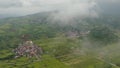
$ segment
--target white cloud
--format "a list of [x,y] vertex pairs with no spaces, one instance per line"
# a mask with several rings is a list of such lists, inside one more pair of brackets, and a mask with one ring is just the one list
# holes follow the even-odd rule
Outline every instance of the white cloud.
[[4,8],[15,7],[20,7],[21,6],[21,2],[18,0],[0,0],[0,8]]
[[89,13],[89,9],[91,12],[92,14],[93,12],[93,16],[97,16],[98,12],[99,11],[95,11],[99,8],[98,5],[99,7],[99,2],[101,2],[100,5],[103,1],[103,5],[107,3],[107,2],[110,3],[111,1],[111,3],[115,2],[113,3],[118,2],[116,3],[120,2],[120,0],[0,0],[0,14],[9,14],[13,15],[11,14],[15,15],[13,14],[19,15],[23,15],[30,14],[38,12],[55,10],[60,10],[61,13],[59,14],[65,14],[69,16],[74,15],[79,15],[77,14],[84,15],[88,15]]
[[87,1],[82,1],[76,2],[72,0],[73,1],[69,2],[69,4],[63,6],[63,8],[59,9],[59,12],[52,14],[53,16],[53,21],[60,21],[66,23],[66,24],[71,22],[74,21],[75,18],[78,17],[81,19],[85,18],[86,17],[90,17],[88,16],[93,17],[98,17],[99,13],[97,10],[98,8],[97,7],[97,3],[94,1],[89,2]]

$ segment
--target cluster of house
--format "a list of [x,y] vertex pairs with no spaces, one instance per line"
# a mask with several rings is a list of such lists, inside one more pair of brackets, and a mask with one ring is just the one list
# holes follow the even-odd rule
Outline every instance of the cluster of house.
[[39,59],[41,56],[41,55],[43,52],[42,48],[37,46],[38,45],[33,44],[33,42],[31,41],[25,41],[24,43],[19,45],[18,47],[13,50],[13,51],[15,54],[15,58],[23,56],[29,57],[27,58],[35,57]]
[[67,31],[65,35],[70,38],[82,37],[86,36],[91,32],[89,31],[79,31],[81,32],[75,31],[68,31],[68,33]]

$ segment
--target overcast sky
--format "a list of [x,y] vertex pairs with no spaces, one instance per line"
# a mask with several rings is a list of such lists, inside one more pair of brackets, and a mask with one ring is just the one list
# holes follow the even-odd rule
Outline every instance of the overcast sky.
[[[77,13],[77,14],[79,13],[85,15],[83,14],[88,14],[90,9],[91,11],[91,12],[93,12],[96,17],[97,15],[97,13],[100,12],[116,13],[119,13],[120,11],[120,0],[0,0],[0,17],[13,16],[20,16],[30,14],[41,12],[48,11],[59,10],[63,12],[67,12],[69,14],[73,14]],[[95,10],[96,11],[93,11],[91,10]]]

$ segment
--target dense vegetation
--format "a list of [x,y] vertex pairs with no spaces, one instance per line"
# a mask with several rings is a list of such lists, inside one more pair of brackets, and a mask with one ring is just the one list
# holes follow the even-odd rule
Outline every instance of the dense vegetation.
[[117,42],[119,38],[115,33],[116,32],[112,31],[113,30],[107,27],[96,27],[92,29],[90,33],[90,36],[91,38],[96,40],[97,41],[102,41],[104,43],[109,43],[110,44],[114,42]]
[[[48,19],[49,15],[49,13],[42,13],[38,14],[27,16],[22,17],[14,18],[1,19],[0,22],[0,67],[3,68],[3,67],[6,68],[120,68],[120,61],[119,48],[120,50],[119,41],[118,43],[120,34],[119,28],[120,24],[120,20],[114,17],[112,19],[107,17],[102,17],[98,19],[95,19],[87,18],[81,21],[79,21],[79,18],[75,20],[78,23],[64,25],[59,22],[57,23],[52,23],[52,21]],[[36,44],[37,44],[43,48],[44,52],[44,54],[42,56],[41,61],[35,61],[35,58],[30,59],[23,57],[15,59],[14,58],[13,59],[14,55],[11,50],[18,46],[18,44],[22,43],[23,40],[22,37],[24,34],[26,37],[26,39],[30,39],[31,40]],[[106,43],[108,44],[103,44]],[[100,40],[100,44],[99,42]]]

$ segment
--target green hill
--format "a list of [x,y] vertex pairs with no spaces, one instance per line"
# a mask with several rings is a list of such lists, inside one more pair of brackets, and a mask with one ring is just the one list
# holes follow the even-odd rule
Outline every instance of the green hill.
[[[118,18],[114,17],[103,16],[99,18],[87,18],[81,21],[79,17],[72,19],[76,22],[75,23],[69,24],[61,24],[61,22],[57,21],[53,22],[50,15],[53,12],[44,12],[46,13],[41,13],[20,17],[12,18],[0,19],[0,68],[120,68],[120,58],[119,60],[120,55],[119,54],[120,50],[119,41],[120,33],[119,29],[120,23],[119,25],[120,20]],[[44,52],[40,61],[36,61],[35,57],[28,59],[30,58],[23,57],[15,59],[12,50],[18,46],[18,44],[22,43],[22,36],[26,34],[27,39],[31,39],[34,43],[43,48]]]

